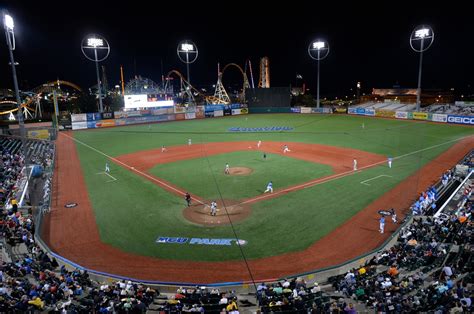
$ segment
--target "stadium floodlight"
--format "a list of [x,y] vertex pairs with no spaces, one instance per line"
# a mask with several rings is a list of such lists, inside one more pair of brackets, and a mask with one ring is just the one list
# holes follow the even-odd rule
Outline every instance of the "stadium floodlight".
[[[102,98],[100,77],[99,70],[99,62],[105,60],[108,56],[110,52],[110,47],[106,39],[100,35],[94,34],[90,34],[84,38],[81,45],[81,49],[85,57],[90,60],[95,62],[96,66],[97,84],[98,95],[99,101],[99,111],[103,113],[103,107]],[[91,53],[93,50],[93,54]]]
[[308,48],[308,53],[312,59],[317,60],[317,108],[321,107],[320,106],[320,97],[319,93],[320,89],[320,60],[326,58],[329,53],[329,45],[327,41],[323,40],[315,40],[310,43],[310,44]]
[[410,45],[413,50],[420,53],[419,67],[418,78],[417,97],[416,102],[416,111],[420,111],[421,95],[421,86],[422,68],[423,52],[427,50],[432,44],[434,40],[434,34],[433,30],[430,26],[422,25],[415,28],[412,33],[410,37]]
[[4,24],[7,30],[13,31],[14,27],[14,21],[12,17],[8,14],[5,14],[4,17]]
[[190,82],[190,75],[189,64],[195,62],[198,56],[198,51],[197,47],[192,41],[188,40],[183,40],[178,44],[177,53],[179,58],[182,62],[186,64],[187,70],[187,80],[189,84]]
[[[12,73],[14,86],[17,105],[17,115],[19,126],[22,145],[22,150],[25,160],[25,166],[28,166],[28,158],[26,144],[26,134],[24,124],[24,119],[21,100],[20,98],[19,91],[16,69],[18,63],[14,61],[14,57],[13,52],[15,49],[14,22],[13,17],[3,10],[3,16],[5,32],[7,44],[9,52],[10,62]],[[9,118],[13,118],[12,113]]]

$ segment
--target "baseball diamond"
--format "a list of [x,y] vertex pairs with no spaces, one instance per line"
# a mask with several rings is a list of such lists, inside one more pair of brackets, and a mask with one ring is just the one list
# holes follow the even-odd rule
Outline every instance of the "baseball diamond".
[[[397,227],[387,220],[384,233],[378,232],[379,211],[395,208],[400,220],[405,216],[412,201],[474,146],[473,130],[462,126],[340,115],[261,114],[244,116],[154,124],[152,130],[143,125],[60,133],[58,138],[53,207],[50,214],[45,217],[42,236],[53,251],[82,266],[99,271],[145,280],[157,280],[167,282],[198,282],[202,283],[248,281],[250,277],[241,255],[243,251],[255,279],[279,278],[341,263],[376,248],[392,234]],[[110,174],[116,181],[106,183],[111,177],[99,174],[108,159],[110,166]],[[285,130],[265,132],[267,126],[286,126]],[[210,215],[210,203],[217,202],[216,215]],[[263,193],[269,181],[273,184],[273,193]],[[77,202],[77,207],[64,209],[64,203]],[[189,208],[184,197],[187,191],[192,196]],[[235,128],[257,130],[253,132],[235,132]],[[392,157],[391,169],[387,164],[387,155]],[[357,171],[353,169],[353,159],[357,159]],[[231,175],[223,172],[228,163]],[[286,144],[290,151],[282,151]]]

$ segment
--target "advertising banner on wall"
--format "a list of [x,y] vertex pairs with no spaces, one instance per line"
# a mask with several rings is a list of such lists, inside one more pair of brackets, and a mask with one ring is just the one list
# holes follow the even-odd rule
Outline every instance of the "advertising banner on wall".
[[241,108],[241,114],[248,114],[249,112],[248,108]]
[[174,107],[174,100],[165,100],[155,95],[149,94],[150,95],[144,94],[138,95],[125,95],[124,100],[125,108],[130,109],[138,108],[161,107]]
[[240,115],[241,113],[241,109],[232,109],[232,113],[230,114],[235,115]]
[[223,112],[225,117],[226,116],[227,116],[231,115],[232,111],[233,110],[229,108],[231,107],[226,107]]
[[114,112],[104,112],[102,113],[101,114],[101,119],[105,120],[106,119],[114,119]]
[[177,113],[179,114],[175,114],[175,120],[185,120],[185,114],[183,113]]
[[174,113],[184,113],[186,112],[186,108],[185,107],[181,107],[175,106],[174,109]]
[[27,136],[27,138],[40,139],[48,140],[50,137],[48,129],[40,129],[36,130],[29,130]]
[[72,129],[75,130],[83,129],[87,129],[87,122],[83,121],[84,122],[73,122],[72,125]]
[[312,112],[311,107],[301,107],[301,113],[303,114],[307,114]]
[[191,112],[189,113],[185,113],[185,119],[187,120],[191,119],[195,119],[196,118],[196,114],[195,112]]
[[85,114],[71,114],[71,122],[82,122],[87,121],[87,115]]
[[448,115],[447,120],[448,123],[461,124],[470,125],[474,125],[474,116],[466,116],[452,115]]
[[348,114],[357,114],[357,112],[356,108],[348,108]]
[[334,113],[347,113],[348,109],[347,111],[347,108],[335,108]]
[[115,119],[115,125],[117,126],[121,126],[126,125],[126,119]]
[[220,110],[224,110],[225,106],[226,105],[220,104],[215,104],[211,105],[207,105],[205,106],[205,110],[206,112]]
[[196,106],[196,118],[199,119],[204,118],[205,116],[205,110],[204,106]]
[[101,120],[101,114],[99,113],[88,113],[86,115],[87,117],[87,121],[96,121]]
[[395,113],[394,111],[379,109],[375,111],[375,115],[381,117],[386,117],[391,118],[395,117]]
[[104,120],[96,122],[96,127],[104,128],[105,127],[111,127],[115,126],[115,120],[113,119],[108,119]]
[[214,111],[207,111],[205,112],[205,116],[206,118],[210,118],[214,117]]
[[365,113],[363,113],[367,116],[375,116],[375,109],[371,109],[367,108],[366,110],[365,108]]
[[414,112],[412,113],[413,119],[420,120],[427,120],[428,118],[428,113],[422,112]]
[[430,120],[437,122],[442,122],[446,123],[447,121],[447,119],[448,115],[444,114],[432,114],[432,119]]
[[95,128],[96,128],[96,123],[100,121],[100,120],[98,121],[87,121],[87,127],[88,129]]
[[396,111],[395,116],[396,118],[401,119],[408,119],[408,113],[403,111]]
[[160,108],[158,109],[152,109],[151,112],[152,115],[161,115],[168,114],[167,108]]
[[290,109],[292,113],[301,113],[301,108],[299,107],[291,107]]
[[214,110],[214,117],[222,117],[224,114],[224,110]]

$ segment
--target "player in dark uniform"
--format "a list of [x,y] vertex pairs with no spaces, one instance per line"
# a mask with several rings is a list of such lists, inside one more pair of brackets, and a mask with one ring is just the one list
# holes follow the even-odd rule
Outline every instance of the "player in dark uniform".
[[185,198],[186,201],[187,203],[188,208],[191,204],[191,195],[187,192],[186,191]]

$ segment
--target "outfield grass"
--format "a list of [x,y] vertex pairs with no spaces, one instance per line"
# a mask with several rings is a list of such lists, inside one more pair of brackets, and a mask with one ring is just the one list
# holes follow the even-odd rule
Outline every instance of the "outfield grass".
[[[472,128],[449,125],[337,115],[317,115],[279,114],[275,115],[258,115],[154,124],[150,131],[146,125],[74,132],[76,138],[111,156],[115,156],[147,149],[186,144],[188,138],[193,138],[193,143],[202,142],[261,140],[316,143],[353,148],[394,157],[409,154],[395,161],[392,170],[382,165],[349,176],[252,205],[252,215],[246,220],[235,224],[238,237],[249,241],[244,250],[248,258],[258,258],[303,249],[338,226],[452,145],[454,140],[474,133]],[[241,259],[237,246],[225,247],[198,246],[154,243],[158,236],[217,238],[234,238],[230,227],[201,227],[188,222],[180,215],[184,205],[183,199],[163,190],[149,181],[122,168],[112,165],[112,174],[118,180],[107,184],[108,177],[95,174],[103,170],[106,158],[81,144],[77,144],[81,165],[92,202],[102,240],[125,251],[143,255],[172,259],[213,261]],[[198,179],[222,173],[225,157],[214,166],[198,167],[199,175],[190,166],[183,176],[186,181],[207,182]],[[293,131],[270,133],[231,133],[226,130],[233,126],[248,127],[285,126],[295,127]],[[252,174],[243,185],[255,185],[255,189],[263,189],[267,182],[265,177],[263,185]],[[392,177],[381,177],[369,188],[359,182],[388,172]],[[215,183],[203,188],[203,194],[210,193],[216,187]],[[218,180],[219,188],[226,189],[226,183]],[[434,146],[441,145],[414,154],[410,153]],[[165,167],[159,171],[168,172]],[[407,191],[405,197],[414,191]]]
[[[240,151],[229,153],[213,155],[206,158],[199,158],[158,165],[151,169],[150,173],[166,180],[196,195],[208,200],[218,199],[222,198],[236,200],[252,197],[263,193],[268,182],[272,181],[275,189],[279,189],[305,182],[317,178],[329,175],[333,173],[330,166],[301,160],[275,154],[267,154],[267,158],[264,160],[260,151]],[[230,167],[248,167],[254,171],[249,175],[243,176],[232,176],[224,174],[225,163],[229,163]]]

